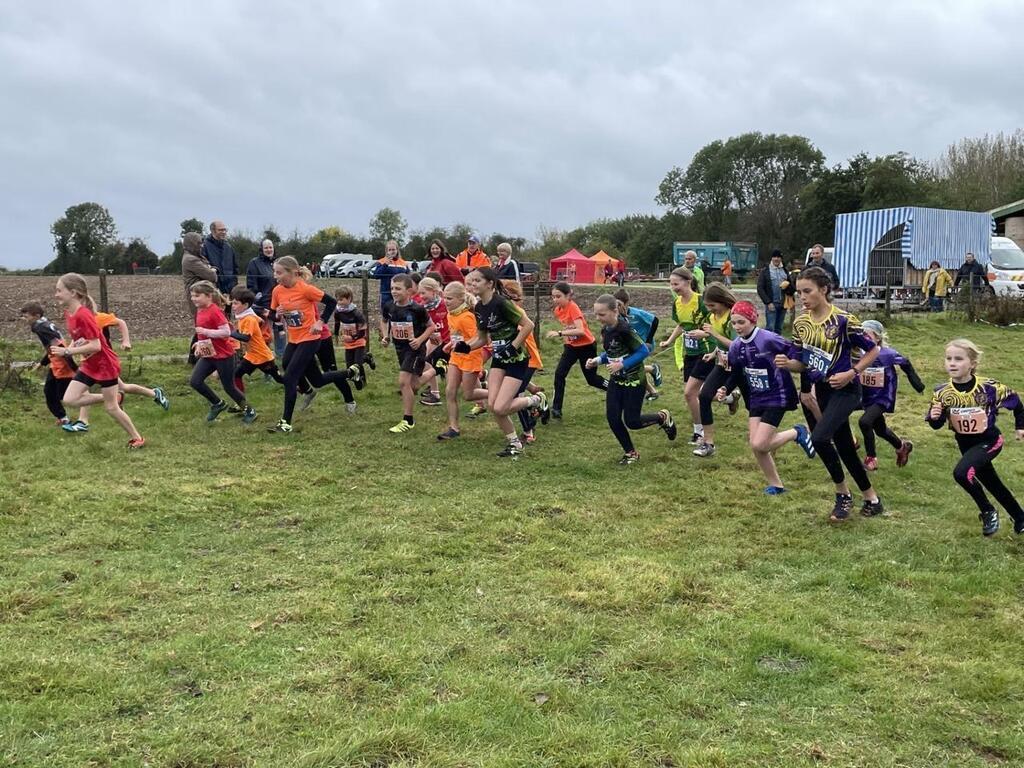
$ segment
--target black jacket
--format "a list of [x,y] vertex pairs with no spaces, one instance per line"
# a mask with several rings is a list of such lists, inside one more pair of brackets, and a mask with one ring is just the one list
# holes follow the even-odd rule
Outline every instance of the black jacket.
[[236,255],[229,241],[220,241],[207,234],[203,241],[202,253],[218,273],[218,289],[225,294],[229,294],[231,289],[237,284],[238,264]]
[[[760,270],[758,277],[756,289],[758,296],[766,307],[769,304],[774,302],[770,273],[770,263]],[[779,288],[783,298],[786,294],[786,289]],[[789,278],[787,271],[787,281]]]
[[272,260],[261,253],[250,261],[247,267],[246,282],[247,288],[256,294],[255,306],[262,308],[269,308],[271,296],[275,283],[273,273]]
[[986,268],[976,260],[972,263],[965,262],[959,269],[954,282],[954,287],[958,287],[962,280],[966,280],[968,284],[976,287],[989,284]]

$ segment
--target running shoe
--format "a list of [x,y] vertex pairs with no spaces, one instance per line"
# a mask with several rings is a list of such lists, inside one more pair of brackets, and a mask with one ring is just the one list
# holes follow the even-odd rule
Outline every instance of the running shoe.
[[371,370],[376,370],[376,363],[374,357],[372,353],[367,353],[365,356],[365,363],[370,366]]
[[349,402],[345,404],[345,409],[348,414],[355,414],[357,411],[357,405],[355,401]]
[[767,486],[764,490],[764,495],[774,496],[778,496],[786,493],[786,488],[779,486]]
[[235,416],[240,416],[244,415],[244,409],[237,405],[230,405],[227,409],[227,414]]
[[563,415],[561,410],[552,408],[550,410],[549,418],[553,418],[559,420],[563,419]]
[[362,390],[366,384],[360,368],[358,365],[352,364],[348,369],[349,377],[355,386],[357,390]]
[[69,423],[61,423],[61,429],[67,432],[72,433],[87,432],[89,429],[89,424],[80,420],[76,420]]
[[438,393],[429,392],[419,399],[419,404],[426,406],[439,406],[443,403]]
[[518,457],[523,451],[523,444],[518,440],[507,442],[505,448],[496,454],[497,457],[501,458]]
[[299,404],[299,411],[305,411],[309,409],[317,395],[317,390],[312,388],[309,392],[302,394]]
[[874,517],[883,514],[884,508],[880,498],[872,502],[865,499],[863,502],[861,510],[861,515],[865,517]]
[[704,458],[714,456],[716,451],[714,444],[705,442],[703,442],[692,451],[693,455]]
[[863,465],[866,471],[876,471],[878,468],[878,462],[876,457],[872,456],[869,456],[864,459]]
[[655,362],[652,365],[651,376],[655,387],[662,387],[663,378],[661,368],[659,364]]
[[1024,533],[1024,517],[1019,518],[1013,518],[1013,529],[1015,534],[1019,535]]
[[697,446],[702,444],[704,439],[701,433],[694,432],[690,438],[689,445],[693,446]]
[[163,390],[159,387],[153,388],[154,394],[153,400],[166,411],[169,410],[170,403]]
[[654,392],[648,393],[645,397],[646,402],[653,402],[657,400],[660,396],[660,392]]
[[468,417],[474,419],[482,415],[487,413],[487,408],[478,404],[474,404],[470,410]]
[[281,419],[274,425],[267,428],[267,431],[271,433],[291,433],[293,430],[292,426],[285,420]]
[[70,425],[71,421],[69,418],[65,417],[56,420],[56,425],[64,429],[65,425]]
[[834,507],[830,515],[830,521],[835,522],[841,522],[847,520],[852,509],[852,496],[848,494],[836,494]]
[[460,432],[452,428],[449,428],[437,436],[437,440],[441,441],[445,441],[454,439],[460,437]]
[[532,444],[536,442],[536,437],[533,432],[529,432],[523,434],[523,439],[526,444]]
[[414,428],[414,424],[410,423],[404,419],[389,429],[389,432],[397,434],[410,431]]
[[624,453],[618,462],[619,465],[631,465],[636,463],[640,459],[638,451],[635,450]]
[[542,391],[538,391],[535,396],[538,398],[538,405],[540,420],[542,424],[548,424],[550,419],[551,411],[546,394]]
[[813,444],[810,433],[805,425],[799,424],[794,427],[796,434],[796,442],[805,452],[808,458],[813,458],[816,454],[816,450]]
[[987,537],[994,535],[999,529],[999,519],[998,512],[994,509],[990,509],[980,513],[979,518],[982,523],[982,534]]
[[901,468],[907,465],[911,453],[914,447],[912,442],[908,440],[903,440],[900,448],[896,452],[896,461],[897,467]]
[[660,410],[659,413],[662,419],[660,427],[666,434],[667,438],[671,441],[675,440],[677,436],[677,426],[669,410]]
[[244,410],[242,417],[242,422],[245,424],[251,424],[257,419],[258,415],[254,408],[248,405]]
[[741,396],[738,390],[734,390],[726,399],[728,406],[729,412],[731,416],[736,414],[739,407]]
[[128,441],[127,446],[128,450],[134,450],[143,448],[145,445],[145,439],[140,437],[139,439],[132,439]]
[[208,413],[206,417],[206,422],[212,422],[216,420],[220,414],[229,409],[225,402],[222,401],[216,404],[211,405]]

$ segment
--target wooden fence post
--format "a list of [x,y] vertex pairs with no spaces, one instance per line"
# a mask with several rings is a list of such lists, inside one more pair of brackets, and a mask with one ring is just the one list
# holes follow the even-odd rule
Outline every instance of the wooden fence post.
[[891,275],[887,275],[886,282],[886,288],[884,310],[884,314],[886,321],[891,320],[891,302],[892,292]]
[[539,349],[540,343],[540,280],[538,279],[534,284],[535,311],[534,318],[534,329],[533,331],[536,343],[537,343]]
[[368,285],[368,275],[366,270],[363,269],[361,279],[361,292],[362,306],[365,314],[369,318],[368,301],[369,296]]
[[100,286],[100,310],[105,313],[109,311],[108,306],[108,301],[107,276],[108,270],[104,269],[98,270]]

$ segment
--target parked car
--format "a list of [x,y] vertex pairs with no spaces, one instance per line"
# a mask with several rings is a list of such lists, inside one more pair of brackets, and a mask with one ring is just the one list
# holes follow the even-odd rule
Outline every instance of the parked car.
[[347,262],[336,272],[335,276],[340,277],[356,277],[361,276],[362,272],[369,269],[376,260],[373,256],[359,256]]
[[988,278],[992,289],[998,295],[1024,297],[1024,251],[1010,238],[998,236],[992,236],[991,241],[990,261],[987,267]]
[[325,277],[334,277],[338,275],[340,271],[344,266],[358,257],[352,254],[332,254],[324,258],[319,268]]

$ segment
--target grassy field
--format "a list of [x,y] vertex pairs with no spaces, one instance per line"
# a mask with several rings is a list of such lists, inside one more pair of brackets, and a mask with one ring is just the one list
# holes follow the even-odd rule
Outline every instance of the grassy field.
[[[770,499],[745,444],[745,419],[718,410],[720,453],[702,461],[655,429],[637,434],[641,463],[619,468],[620,451],[604,423],[602,398],[572,374],[563,421],[540,429],[538,443],[513,463],[492,456],[503,444],[492,422],[465,421],[462,440],[438,445],[442,409],[420,409],[416,431],[399,437],[385,431],[400,416],[390,351],[349,417],[335,392],[323,391],[289,437],[263,431],[279,414],[281,389],[254,381],[249,389],[261,419],[249,430],[228,416],[207,427],[204,401],[187,389],[185,365],[146,363],[142,382],[165,385],[173,401],[169,414],[141,399],[127,402],[149,445],[130,455],[112,421],[98,412],[89,435],[64,435],[52,425],[40,392],[0,397],[0,766],[662,766],[1007,766],[1024,764],[1024,541],[1014,538],[1008,522],[993,540],[982,539],[974,505],[950,478],[957,452],[948,432],[933,433],[922,421],[926,401],[903,382],[894,427],[917,442],[910,467],[896,471],[891,449],[883,445],[876,479],[888,516],[830,527],[831,490],[823,466],[790,445],[779,456],[789,495]],[[966,333],[990,352],[983,371],[1024,389],[1018,356],[1024,333],[929,318],[891,326],[893,345],[912,358],[928,384],[940,381],[942,341]],[[1012,488],[1024,495],[1024,446],[1011,440],[997,466]],[[658,405],[682,414],[680,389],[672,383]],[[550,390],[557,348],[544,345],[549,373],[538,380]],[[155,340],[153,352],[176,346]]]

